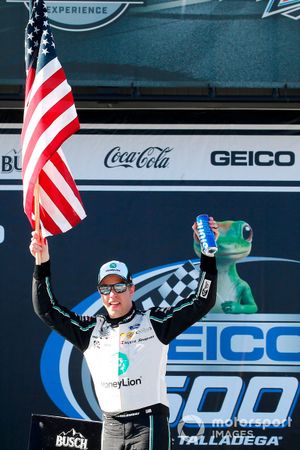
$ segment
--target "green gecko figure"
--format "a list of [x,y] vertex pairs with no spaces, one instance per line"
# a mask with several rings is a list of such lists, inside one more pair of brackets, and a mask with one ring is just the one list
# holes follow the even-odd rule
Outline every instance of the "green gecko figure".
[[[248,283],[240,278],[236,266],[237,261],[249,255],[251,250],[253,233],[251,228],[245,221],[223,221],[218,223],[220,235],[217,242],[218,248],[216,255],[216,259],[218,271],[218,279],[217,300],[215,305],[211,312],[216,313],[237,314],[244,313],[249,314],[257,312],[257,306]],[[199,242],[194,241],[194,249],[197,256],[200,256],[200,247]]]

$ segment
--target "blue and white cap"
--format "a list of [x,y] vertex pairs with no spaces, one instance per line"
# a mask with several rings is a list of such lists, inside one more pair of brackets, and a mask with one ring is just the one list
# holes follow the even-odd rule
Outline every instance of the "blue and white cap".
[[128,282],[131,282],[131,276],[125,263],[116,260],[112,260],[102,265],[99,272],[98,277],[98,285],[103,279],[103,278],[109,275],[115,275],[119,276]]

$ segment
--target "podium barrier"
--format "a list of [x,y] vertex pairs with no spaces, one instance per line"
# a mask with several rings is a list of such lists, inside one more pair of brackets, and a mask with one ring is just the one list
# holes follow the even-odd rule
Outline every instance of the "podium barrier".
[[101,450],[101,436],[102,422],[76,419],[47,415],[32,414],[28,448],[28,450],[48,450],[69,449],[92,450]]

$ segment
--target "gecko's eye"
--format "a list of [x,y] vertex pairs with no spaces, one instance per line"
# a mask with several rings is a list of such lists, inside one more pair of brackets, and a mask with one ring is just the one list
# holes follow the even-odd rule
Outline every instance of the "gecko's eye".
[[242,229],[242,233],[243,239],[249,242],[252,242],[253,234],[252,228],[248,224],[244,224]]

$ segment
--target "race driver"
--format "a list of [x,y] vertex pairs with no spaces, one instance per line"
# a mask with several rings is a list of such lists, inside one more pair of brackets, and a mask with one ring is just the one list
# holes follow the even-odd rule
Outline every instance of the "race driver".
[[[41,240],[38,234],[34,232],[31,240],[30,249],[32,255],[40,254],[41,263],[35,265],[33,279],[33,304],[36,314],[49,326],[69,341],[84,354],[92,377],[98,401],[103,413],[102,450],[169,450],[171,446],[169,423],[169,411],[165,377],[169,342],[204,316],[214,305],[216,300],[217,274],[215,257],[201,254],[200,275],[197,290],[188,297],[177,302],[175,306],[164,308],[154,307],[144,312],[136,308],[133,299],[135,286],[125,263],[113,260],[102,265],[99,272],[97,288],[101,296],[106,312],[92,317],[79,316],[60,304],[53,293],[51,282],[49,249],[46,240]],[[211,216],[208,223],[217,239],[219,227]],[[194,239],[198,239],[196,224],[193,224]]]

